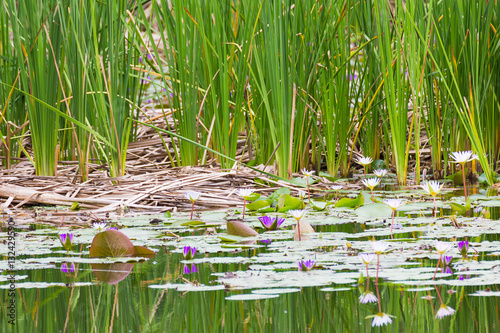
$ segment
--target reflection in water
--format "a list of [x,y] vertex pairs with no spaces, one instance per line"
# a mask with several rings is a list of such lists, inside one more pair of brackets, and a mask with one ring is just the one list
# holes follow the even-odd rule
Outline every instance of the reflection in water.
[[186,274],[197,273],[198,271],[195,265],[196,264],[189,264],[191,265],[185,264],[184,263],[183,273]]
[[100,281],[110,284],[115,284],[123,280],[129,275],[131,271],[135,264],[129,263],[120,263],[104,264],[100,264],[94,263],[96,264],[91,264],[92,270],[96,278]]

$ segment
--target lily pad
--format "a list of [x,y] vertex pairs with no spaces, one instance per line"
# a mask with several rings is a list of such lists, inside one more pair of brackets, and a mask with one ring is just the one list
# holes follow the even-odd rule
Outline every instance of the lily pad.
[[360,193],[357,197],[353,199],[347,198],[343,198],[337,201],[337,203],[335,205],[336,208],[343,207],[348,208],[352,208],[356,207],[361,206],[364,204],[364,197],[362,193]]
[[237,221],[228,221],[227,224],[227,234],[229,235],[233,235],[243,237],[250,237],[258,235],[258,233],[254,230],[245,224],[241,222]]
[[135,251],[134,246],[130,240],[126,235],[119,231],[115,230],[107,230],[97,234],[91,244],[89,256],[92,257],[120,257],[131,256],[135,255]]
[[371,203],[358,208],[355,211],[358,216],[363,217],[378,217],[382,218],[391,217],[392,215],[392,209],[385,204],[379,203]]

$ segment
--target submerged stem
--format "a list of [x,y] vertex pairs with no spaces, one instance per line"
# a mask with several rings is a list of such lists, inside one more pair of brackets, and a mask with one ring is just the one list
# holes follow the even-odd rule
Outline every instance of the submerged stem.
[[439,258],[433,278],[434,281],[441,261],[442,255],[441,253]]
[[192,201],[191,218],[190,216],[191,221],[193,218],[194,205],[194,201]]
[[391,234],[393,230],[394,219],[395,215],[395,210],[393,210],[392,213],[392,217],[391,230]]

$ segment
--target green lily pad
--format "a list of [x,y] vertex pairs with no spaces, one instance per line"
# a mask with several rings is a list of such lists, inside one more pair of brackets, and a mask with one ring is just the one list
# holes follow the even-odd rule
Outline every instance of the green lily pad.
[[371,203],[358,208],[355,211],[358,216],[363,217],[379,217],[384,218],[393,216],[392,215],[392,209],[385,204],[379,203]]
[[270,205],[267,200],[260,199],[250,203],[246,204],[246,209],[250,211],[255,211],[269,207]]
[[321,211],[325,210],[325,209],[329,204],[329,202],[323,201],[315,201],[311,200],[309,203],[310,207],[317,211]]
[[361,206],[364,204],[364,197],[362,193],[360,193],[357,197],[353,199],[347,198],[343,198],[337,201],[335,205],[336,208],[344,207],[347,208],[352,208],[356,207]]
[[278,201],[277,210],[279,212],[286,212],[289,210],[298,209],[303,207],[304,203],[298,198],[292,197],[291,195],[287,194],[281,194]]

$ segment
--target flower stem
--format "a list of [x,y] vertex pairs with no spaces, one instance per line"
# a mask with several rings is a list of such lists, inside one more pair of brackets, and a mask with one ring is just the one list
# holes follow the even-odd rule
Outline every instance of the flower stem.
[[379,291],[378,284],[376,284],[376,289],[378,301],[379,313],[382,313],[381,307],[381,303]]
[[372,203],[374,203],[373,191],[373,187],[371,190],[371,195]]
[[437,207],[436,200],[435,196],[433,196],[434,206],[434,218],[436,218]]
[[438,261],[434,275],[433,279],[434,281],[438,270],[438,268],[440,264],[442,256],[442,254],[440,254],[440,256],[438,260]]
[[194,205],[194,201],[192,201],[192,207],[190,220],[191,219],[192,221],[193,217]]
[[308,203],[309,203],[311,199],[310,198],[310,192],[309,185],[309,181],[308,177],[309,179],[308,175],[306,179],[307,183],[308,197]]
[[246,200],[244,197],[244,202],[243,213],[243,217],[242,217],[244,220],[245,216],[245,210],[246,204]]
[[297,219],[297,227],[298,231],[299,241],[301,241],[301,235],[300,226],[300,222],[299,224],[300,219]]
[[378,287],[378,283],[379,267],[379,258],[380,254],[378,253],[377,253],[377,264],[376,279],[375,283]]
[[369,274],[368,268],[368,264],[366,264],[366,268],[367,278],[367,290],[368,288]]
[[395,214],[395,210],[393,210],[392,215],[391,231],[392,234],[394,221]]
[[465,199],[465,203],[467,203],[467,192],[465,176],[465,166],[466,165],[462,164],[463,181],[464,189]]

